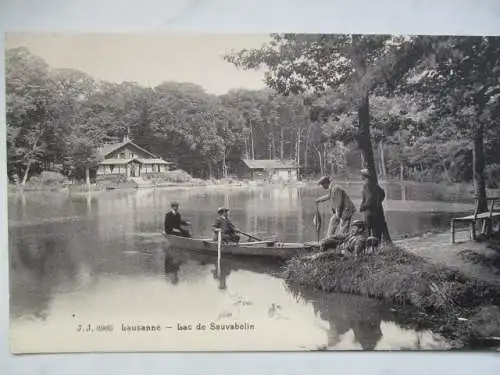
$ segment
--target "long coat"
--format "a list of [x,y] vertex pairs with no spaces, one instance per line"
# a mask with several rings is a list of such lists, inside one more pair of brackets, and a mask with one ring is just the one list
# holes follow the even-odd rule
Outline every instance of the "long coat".
[[170,211],[166,213],[164,223],[164,229],[166,234],[172,233],[173,229],[181,229],[182,224],[183,225],[188,225],[187,221],[182,220],[179,212],[176,212]]

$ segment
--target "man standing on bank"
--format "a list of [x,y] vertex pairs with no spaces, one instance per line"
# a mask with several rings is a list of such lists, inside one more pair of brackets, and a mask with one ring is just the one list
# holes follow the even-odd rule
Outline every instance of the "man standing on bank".
[[[365,181],[362,192],[362,200],[359,211],[364,213],[364,218],[367,228],[368,234],[375,237],[380,243],[382,235],[382,223],[380,221],[380,214],[382,211],[382,203],[385,198],[385,192],[374,180],[367,169],[362,169],[360,172],[364,181]],[[377,193],[371,194],[371,189]]]
[[185,237],[191,237],[191,236],[188,230],[182,228],[182,226],[190,226],[191,224],[187,221],[182,220],[180,214],[178,210],[180,205],[176,202],[172,202],[171,205],[171,210],[166,213],[164,223],[164,229],[166,234],[168,234]]
[[330,219],[327,234],[327,238],[330,238],[336,235],[348,236],[352,218],[356,210],[355,206],[351,199],[345,190],[330,180],[329,176],[325,176],[320,179],[321,180],[317,183],[329,192],[325,195],[315,200],[316,205],[322,202],[329,201],[331,202],[332,215]]

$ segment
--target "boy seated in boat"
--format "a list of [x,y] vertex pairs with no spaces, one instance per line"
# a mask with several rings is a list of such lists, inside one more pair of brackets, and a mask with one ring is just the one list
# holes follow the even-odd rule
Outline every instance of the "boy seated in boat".
[[220,229],[221,233],[221,238],[223,242],[230,242],[239,243],[240,238],[237,234],[238,230],[230,220],[228,216],[229,211],[230,210],[224,207],[220,207],[217,212],[218,216],[214,223],[212,227],[215,233],[214,240],[217,240],[217,233]]
[[180,205],[176,202],[172,202],[171,205],[171,211],[167,212],[165,216],[164,225],[164,230],[166,234],[168,234],[185,237],[191,237],[191,236],[188,230],[182,228],[181,226],[189,226],[190,223],[181,219],[181,216],[178,210]]

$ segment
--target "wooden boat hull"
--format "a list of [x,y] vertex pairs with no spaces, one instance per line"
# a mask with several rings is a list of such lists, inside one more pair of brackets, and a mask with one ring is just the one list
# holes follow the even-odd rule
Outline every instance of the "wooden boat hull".
[[[223,243],[221,250],[222,254],[228,254],[242,256],[247,256],[273,258],[285,260],[298,255],[309,253],[308,248],[304,243],[283,243],[279,242],[266,244],[262,242],[256,242],[254,243],[248,242],[239,244],[231,243]],[[189,238],[164,234],[170,247],[190,251],[209,253],[216,255],[218,251],[217,242],[211,239]]]

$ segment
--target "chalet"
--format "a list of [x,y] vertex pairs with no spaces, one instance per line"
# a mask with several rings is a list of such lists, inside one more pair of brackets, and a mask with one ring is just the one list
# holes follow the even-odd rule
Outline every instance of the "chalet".
[[141,175],[159,173],[165,172],[172,163],[166,161],[134,143],[126,135],[122,142],[104,145],[100,150],[101,161],[98,165],[97,172],[97,176],[110,175],[123,175],[127,177],[140,177]]
[[239,170],[239,174],[241,178],[253,180],[264,180],[273,182],[280,181],[298,181],[299,168],[295,161],[269,159],[255,160],[243,159],[241,167]]

